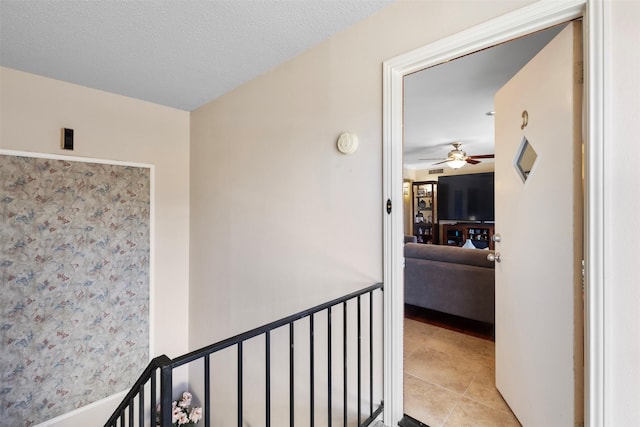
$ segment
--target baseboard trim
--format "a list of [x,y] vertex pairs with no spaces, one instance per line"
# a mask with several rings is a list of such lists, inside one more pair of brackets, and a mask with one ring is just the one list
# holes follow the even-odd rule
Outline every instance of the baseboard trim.
[[491,341],[495,341],[495,329],[493,324],[469,319],[408,304],[404,304],[404,316],[406,318],[440,327]]

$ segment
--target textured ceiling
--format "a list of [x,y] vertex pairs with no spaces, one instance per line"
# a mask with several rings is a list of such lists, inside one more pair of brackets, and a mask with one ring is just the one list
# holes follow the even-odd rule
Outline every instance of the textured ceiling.
[[[395,0],[150,0],[146,1],[120,0],[0,0],[0,65],[56,79],[190,111],[260,75],[387,6]],[[437,161],[420,160],[428,158],[445,158],[453,142],[460,141],[469,155],[493,154],[493,118],[485,115],[493,106],[493,94],[558,32],[557,28],[535,34],[413,74],[405,78],[404,161],[406,167],[417,169],[427,168]]]
[[190,111],[271,69],[390,4],[393,0],[168,0],[159,1],[0,0],[0,65],[31,73]]

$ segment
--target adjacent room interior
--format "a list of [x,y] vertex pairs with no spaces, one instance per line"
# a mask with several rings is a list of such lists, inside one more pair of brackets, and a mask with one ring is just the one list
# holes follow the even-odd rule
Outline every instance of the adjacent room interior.
[[405,247],[404,396],[406,421],[423,423],[432,427],[464,424],[471,415],[497,425],[516,426],[520,424],[495,387],[494,280],[495,219],[494,204],[494,94],[565,26],[561,25],[544,31],[433,67],[405,77],[404,96],[404,143],[403,188]]

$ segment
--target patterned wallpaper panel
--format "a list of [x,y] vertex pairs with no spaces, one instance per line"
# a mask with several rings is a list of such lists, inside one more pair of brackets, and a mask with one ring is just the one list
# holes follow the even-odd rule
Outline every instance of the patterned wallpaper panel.
[[29,426],[52,418],[130,387],[149,361],[150,170],[146,168],[4,155],[0,157],[0,425]]

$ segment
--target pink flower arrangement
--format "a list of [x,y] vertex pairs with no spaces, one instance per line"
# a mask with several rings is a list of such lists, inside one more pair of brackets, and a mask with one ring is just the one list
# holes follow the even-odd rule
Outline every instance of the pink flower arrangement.
[[[202,409],[203,408],[191,405],[192,399],[192,394],[187,391],[183,392],[178,400],[172,402],[172,427],[194,427],[198,421],[202,418]],[[157,427],[161,427],[161,408],[158,404],[156,420]]]

